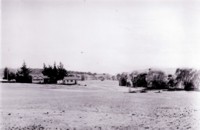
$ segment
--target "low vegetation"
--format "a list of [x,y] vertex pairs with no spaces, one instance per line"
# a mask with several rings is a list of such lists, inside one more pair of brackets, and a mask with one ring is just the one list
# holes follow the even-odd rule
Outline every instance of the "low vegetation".
[[143,87],[147,89],[159,89],[178,90],[199,90],[200,84],[200,71],[194,70],[196,69],[184,68],[179,68],[174,72],[176,73],[167,75],[162,71],[160,70],[153,70],[149,69],[148,72],[144,72],[140,73],[138,72],[134,72],[128,75],[128,74],[125,75],[124,73],[120,75],[118,74],[119,85],[122,86],[128,86],[126,82],[130,79],[132,82],[132,87]]
[[[155,70],[149,69],[148,72],[139,72],[135,71],[130,74],[125,73],[119,74],[116,75],[116,79],[119,81],[119,86],[139,87],[143,87],[147,89],[158,89],[179,90],[199,90],[200,86],[200,71],[194,70],[196,69],[186,68],[177,68],[174,74],[169,74],[167,75],[164,71],[160,70]],[[46,81],[43,83],[57,83],[58,80],[62,80],[65,76],[68,76],[69,72],[65,69],[62,63],[58,64],[57,66],[55,62],[53,66],[49,65],[47,67],[44,63],[43,69],[41,71],[42,74],[47,77],[44,81]],[[4,70],[4,74],[3,79],[5,79],[9,81],[11,81],[15,80],[16,82],[25,83],[30,83],[32,82],[31,69],[27,67],[26,63],[24,62],[21,67],[16,73],[12,72],[6,67]],[[85,77],[82,75],[85,73],[82,73],[81,78],[81,80],[85,80]],[[115,79],[115,77],[112,77],[112,79]],[[92,75],[92,73],[88,72],[89,73]],[[104,80],[103,78],[102,81]]]

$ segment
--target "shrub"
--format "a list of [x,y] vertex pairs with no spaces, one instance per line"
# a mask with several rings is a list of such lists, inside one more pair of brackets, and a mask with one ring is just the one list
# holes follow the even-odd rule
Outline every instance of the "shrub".
[[132,77],[132,80],[133,86],[140,87],[147,87],[146,75],[148,74],[144,73],[141,73],[139,74],[135,75],[137,76]]
[[121,74],[119,78],[119,86],[127,86],[127,75],[125,74]]
[[174,75],[169,74],[168,76],[167,83],[167,88],[170,89],[176,89],[176,86],[177,82],[174,76]]
[[167,80],[166,76],[167,77],[164,72],[160,71],[156,71],[150,70],[147,74],[146,76],[147,88],[152,89],[163,89],[167,88]]
[[183,85],[183,88],[186,90],[194,90],[199,89],[200,81],[200,72],[197,71],[193,69],[182,69],[178,68],[176,71],[176,79],[178,84],[179,82],[179,85],[182,81]]
[[126,78],[125,77],[121,77],[119,81],[119,86],[126,86],[127,85]]

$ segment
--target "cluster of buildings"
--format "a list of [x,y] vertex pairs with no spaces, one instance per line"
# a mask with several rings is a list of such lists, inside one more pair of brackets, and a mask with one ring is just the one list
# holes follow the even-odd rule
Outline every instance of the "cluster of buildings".
[[[105,73],[101,74],[86,72],[70,71],[68,71],[68,76],[64,77],[62,80],[58,80],[57,83],[58,84],[64,84],[71,85],[76,84],[79,82],[77,81],[92,80],[99,80],[103,81],[106,80],[117,80],[116,76],[112,76],[112,75]],[[32,83],[42,83],[40,84],[45,83],[49,83],[50,79],[49,77],[42,74],[42,69],[32,69],[31,72],[30,76],[31,76]],[[16,80],[15,79],[11,80],[4,79],[1,77],[0,82],[6,82],[4,83],[9,82],[9,83],[12,82],[16,82]],[[4,70],[0,71],[0,76],[4,76],[3,75],[3,71]],[[13,72],[17,70],[12,70]]]
[[[62,80],[58,80],[57,83],[58,84],[74,85],[78,83],[78,81],[89,80],[102,80],[100,81],[107,80],[116,80],[115,76],[112,76],[108,74],[83,74],[71,73]],[[43,75],[44,74],[31,74],[32,79],[32,83],[47,83],[49,79],[48,77]]]
[[[74,76],[67,76],[66,78],[65,76],[63,80],[59,80],[58,79],[57,84],[60,84],[73,85],[77,84],[78,80],[82,80],[78,77]],[[42,74],[37,74],[33,75],[32,73],[31,77],[32,75],[32,83],[48,83],[49,77],[45,76]]]

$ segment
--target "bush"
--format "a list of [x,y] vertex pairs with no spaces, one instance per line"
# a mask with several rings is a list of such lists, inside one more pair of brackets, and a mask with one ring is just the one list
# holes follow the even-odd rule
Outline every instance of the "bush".
[[199,90],[200,88],[200,71],[196,71],[193,78],[192,79],[193,89],[195,90]]
[[160,71],[154,71],[150,70],[147,74],[146,76],[147,88],[152,89],[166,89],[167,87],[167,77],[164,72]]
[[125,74],[121,74],[119,78],[119,86],[127,86],[127,75]]
[[176,89],[176,86],[177,82],[174,76],[174,75],[169,74],[168,76],[167,87],[167,88],[172,90]]
[[140,87],[147,87],[146,75],[148,74],[144,73],[141,73],[139,74],[135,75],[137,76],[132,77],[132,82],[133,86]]
[[194,90],[199,89],[200,83],[200,72],[193,69],[177,69],[175,75],[176,73],[176,77],[177,83],[181,84],[180,83],[182,82],[183,84],[183,88],[186,90]]
[[125,77],[121,77],[119,80],[119,86],[126,86],[127,84],[127,82]]

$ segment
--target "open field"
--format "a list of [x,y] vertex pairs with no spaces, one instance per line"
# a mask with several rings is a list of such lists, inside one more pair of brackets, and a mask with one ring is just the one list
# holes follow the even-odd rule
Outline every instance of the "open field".
[[200,129],[200,92],[190,92],[182,91],[172,92],[162,91],[160,94],[155,91],[150,91],[146,93],[128,93],[128,89],[123,87],[119,87],[117,81],[86,81],[84,82],[80,82],[81,85],[72,86],[58,85],[21,84],[15,83],[10,83],[1,84],[1,104],[0,109],[2,118],[0,123],[1,129],[52,129],[50,130],[59,129],[69,129],[73,130],[81,129],[96,130],[105,129],[109,130],[122,129],[126,130],[139,129],[196,129],[196,130]]

